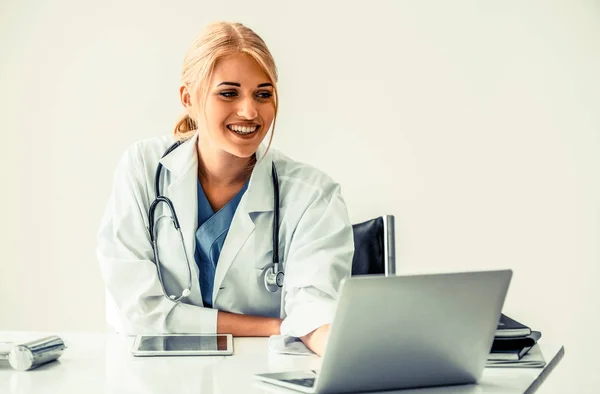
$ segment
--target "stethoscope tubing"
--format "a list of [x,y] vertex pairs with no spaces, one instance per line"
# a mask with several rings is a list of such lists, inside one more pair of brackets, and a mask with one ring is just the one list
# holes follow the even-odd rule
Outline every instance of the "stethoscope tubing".
[[[177,302],[186,297],[191,293],[192,283],[192,272],[179,222],[174,205],[168,197],[161,195],[160,190],[160,177],[163,167],[162,163],[159,163],[156,170],[154,182],[155,199],[150,206],[148,215],[149,221],[149,227],[148,229],[159,279],[164,295],[172,301]],[[177,296],[168,294],[165,287],[160,266],[160,257],[158,251],[158,225],[161,220],[167,218],[171,219],[175,229],[178,232],[186,261],[188,274],[188,286],[183,290],[181,295]],[[274,204],[273,217],[273,260],[272,267],[266,271],[264,275],[265,288],[270,292],[275,292],[283,286],[284,273],[280,266],[279,257],[279,221],[280,217],[279,206],[280,199],[278,174],[274,163],[272,163],[272,173]],[[161,203],[167,204],[170,215],[166,214],[161,215],[155,221],[154,217],[157,206]],[[163,154],[161,159],[165,157],[182,144],[186,140],[180,140],[171,145]]]

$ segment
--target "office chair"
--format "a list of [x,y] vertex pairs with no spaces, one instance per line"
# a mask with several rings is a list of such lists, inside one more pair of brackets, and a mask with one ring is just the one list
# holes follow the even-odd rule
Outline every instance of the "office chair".
[[386,276],[395,275],[395,248],[394,219],[394,215],[385,215],[352,226],[354,235],[355,250],[352,263],[352,270],[351,275],[382,274]]

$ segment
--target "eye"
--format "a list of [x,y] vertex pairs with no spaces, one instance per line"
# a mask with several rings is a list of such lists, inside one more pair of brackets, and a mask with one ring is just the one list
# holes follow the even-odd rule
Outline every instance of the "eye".
[[272,93],[268,91],[264,91],[257,94],[257,97],[261,99],[270,99],[273,95]]
[[238,95],[236,91],[222,91],[224,92],[220,92],[219,95],[226,98],[232,98]]

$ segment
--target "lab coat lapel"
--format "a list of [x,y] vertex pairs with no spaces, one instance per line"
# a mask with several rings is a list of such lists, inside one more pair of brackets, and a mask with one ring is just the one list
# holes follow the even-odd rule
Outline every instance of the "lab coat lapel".
[[195,232],[198,226],[197,219],[198,214],[197,209],[197,184],[198,180],[197,169],[198,163],[196,146],[197,142],[197,133],[194,136],[186,141],[168,155],[160,160],[164,167],[168,170],[166,175],[171,177],[166,195],[172,202],[175,209],[183,237],[187,256],[191,266],[193,287],[197,284],[199,271],[194,257],[195,247]]
[[247,212],[245,208],[245,195],[239,204],[224,242],[216,268],[214,281],[213,296],[213,304],[215,301],[222,283],[224,278],[232,263],[247,240],[254,230],[254,224]]
[[[273,210],[273,196],[271,170],[272,162],[268,154],[264,156],[265,148],[262,144],[257,151],[257,163],[252,174],[246,191],[239,204],[234,216],[223,246],[216,269],[213,293],[213,301],[216,301],[218,292],[227,273],[231,265],[250,236],[254,231],[255,227],[253,214]],[[248,252],[252,252],[251,248]]]
[[251,177],[247,193],[248,199],[247,204],[247,212],[251,214],[259,212],[268,212],[273,211],[273,203],[274,199],[273,195],[272,166],[273,160],[270,152],[265,153],[266,147],[262,144],[257,151],[257,163]]

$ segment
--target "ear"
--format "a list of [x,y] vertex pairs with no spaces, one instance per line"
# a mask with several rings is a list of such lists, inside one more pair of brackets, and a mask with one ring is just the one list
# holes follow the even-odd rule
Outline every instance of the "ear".
[[188,89],[187,86],[183,85],[180,88],[180,98],[182,105],[186,108],[191,106],[191,97]]

